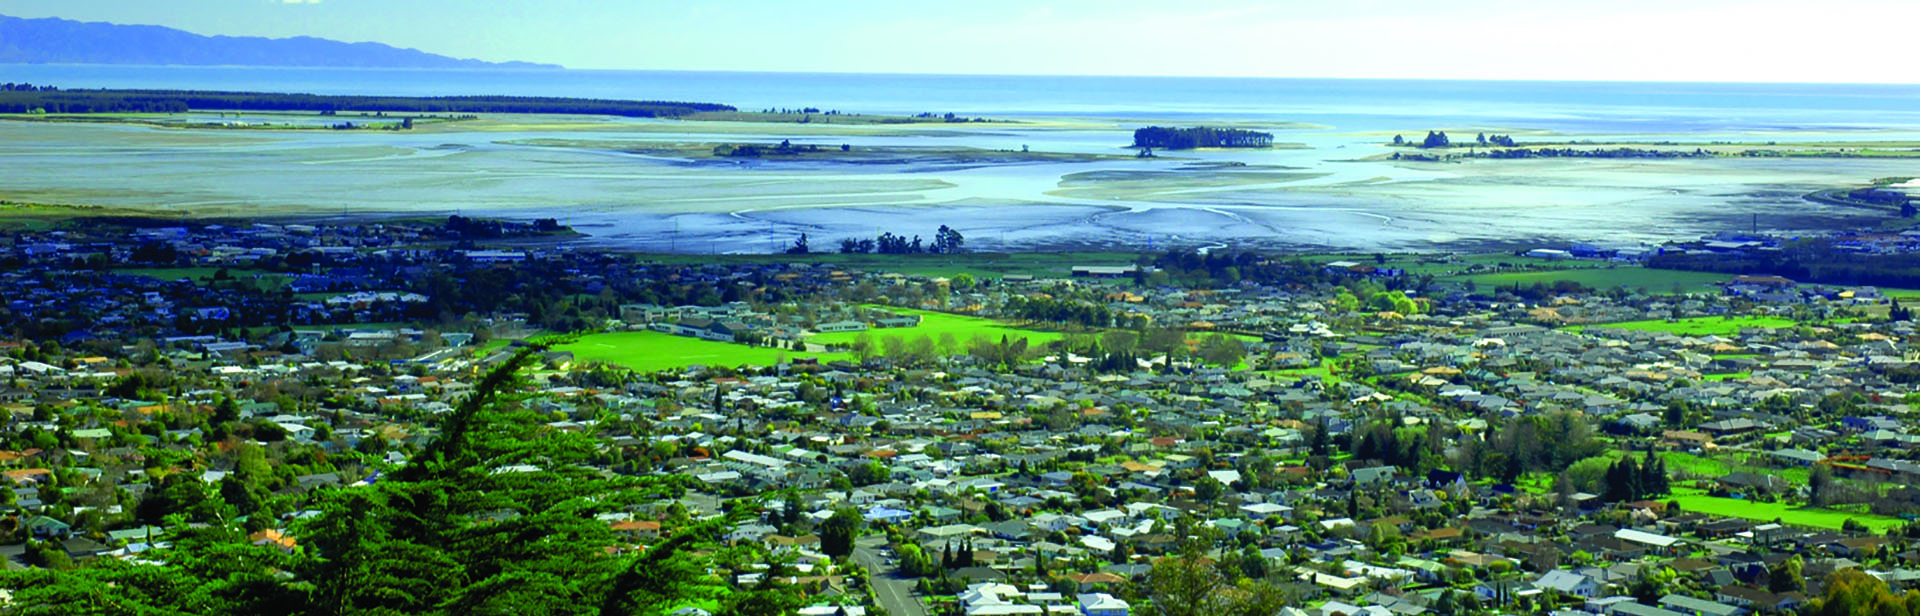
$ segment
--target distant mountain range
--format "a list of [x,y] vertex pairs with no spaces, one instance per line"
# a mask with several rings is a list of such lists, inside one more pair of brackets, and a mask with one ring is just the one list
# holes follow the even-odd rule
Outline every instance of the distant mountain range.
[[493,68],[560,69],[558,65],[521,62],[489,62],[444,56],[372,42],[350,43],[311,37],[276,38],[252,37],[205,36],[166,27],[74,21],[56,18],[28,19],[0,15],[0,63],[53,63],[142,65],[409,68]]

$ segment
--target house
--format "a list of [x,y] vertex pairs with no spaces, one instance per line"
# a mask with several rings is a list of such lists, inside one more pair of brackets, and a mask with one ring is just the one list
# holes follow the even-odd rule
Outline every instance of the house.
[[1089,593],[1078,595],[1077,599],[1081,607],[1082,616],[1128,616],[1130,605],[1125,601],[1114,597],[1106,593]]
[[1688,616],[1690,615],[1662,608],[1649,606],[1629,601],[1624,601],[1610,605],[1608,616]]
[[1662,423],[1661,418],[1645,413],[1634,413],[1621,418],[1615,422],[1628,432],[1643,433],[1650,433],[1659,427]]
[[1662,440],[1668,444],[1684,448],[1700,448],[1712,445],[1712,437],[1701,432],[1681,430],[1667,430],[1662,432]]
[[1715,599],[1722,604],[1743,606],[1759,611],[1780,612],[1798,609],[1806,600],[1805,596],[1796,592],[1774,593],[1756,588],[1734,584],[1719,586],[1715,592]]
[[638,540],[653,539],[658,538],[661,527],[661,522],[650,520],[622,520],[611,523],[609,528],[617,534]]
[[1319,616],[1394,616],[1394,612],[1382,606],[1358,606],[1335,600],[1326,602],[1318,610]]
[[1651,551],[1663,554],[1671,552],[1674,546],[1680,542],[1678,539],[1664,535],[1636,530],[1623,528],[1615,531],[1614,538],[1625,542],[1644,546]]
[[1727,436],[1747,433],[1765,428],[1765,425],[1747,418],[1734,418],[1704,423],[1698,426],[1699,430],[1715,436]]
[[[1126,579],[1108,572],[1083,573],[1070,573],[1062,576],[1076,583],[1081,590],[1089,590],[1098,585],[1103,584],[1109,587],[1116,587],[1127,582]],[[1122,603],[1123,609],[1126,604]]]
[[1132,275],[1140,269],[1136,264],[1126,266],[1073,266],[1070,274],[1074,277],[1101,278],[1119,278]]
[[1238,509],[1250,519],[1256,521],[1262,521],[1270,518],[1277,517],[1284,519],[1291,519],[1293,508],[1288,506],[1265,502],[1243,505]]
[[1354,486],[1370,486],[1383,484],[1392,480],[1397,467],[1390,466],[1371,467],[1355,469],[1349,475]]
[[1534,582],[1534,586],[1539,589],[1552,591],[1565,596],[1576,596],[1584,598],[1592,598],[1600,596],[1602,585],[1592,578],[1582,574],[1560,569],[1551,570]]
[[657,305],[649,304],[624,304],[619,306],[620,319],[629,323],[650,323],[665,320],[669,314],[669,309]]
[[1825,455],[1810,450],[1795,448],[1785,448],[1772,451],[1769,455],[1782,463],[1803,466],[1811,466],[1825,459]]
[[1364,576],[1348,577],[1339,576],[1297,567],[1300,580],[1309,582],[1333,594],[1341,596],[1349,596],[1365,590],[1368,578]]
[[297,549],[297,543],[295,539],[275,529],[267,529],[248,535],[248,539],[251,544],[257,546],[270,546],[285,553],[291,554]]
[[1741,616],[1750,612],[1746,608],[1675,594],[1667,594],[1659,599],[1659,606],[1692,616]]
[[914,512],[908,510],[876,505],[865,512],[863,516],[866,521],[887,524],[900,524],[911,520],[914,516]]
[[36,516],[27,520],[24,526],[30,532],[33,537],[43,539],[52,539],[65,538],[71,534],[71,528],[68,524],[46,516]]

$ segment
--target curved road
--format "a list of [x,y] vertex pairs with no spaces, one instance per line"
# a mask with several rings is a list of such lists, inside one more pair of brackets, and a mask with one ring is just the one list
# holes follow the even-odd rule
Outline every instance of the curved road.
[[924,606],[914,593],[915,579],[902,576],[896,566],[887,565],[885,559],[878,551],[886,546],[885,536],[870,534],[859,537],[856,542],[852,558],[870,572],[870,578],[876,598],[882,608],[891,616],[927,616]]

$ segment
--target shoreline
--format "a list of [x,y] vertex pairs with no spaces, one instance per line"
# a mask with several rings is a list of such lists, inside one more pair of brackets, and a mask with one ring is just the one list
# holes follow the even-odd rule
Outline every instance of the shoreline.
[[[246,217],[219,216],[201,217],[156,216],[149,212],[94,206],[28,204],[0,201],[0,226],[22,224],[22,209],[33,211],[32,219],[54,226],[80,220],[140,227],[185,223],[196,224],[346,225],[353,226],[404,222],[431,223],[456,212],[358,212],[346,214],[276,214]],[[774,251],[706,251],[695,249],[667,251],[589,232],[593,225],[566,226],[567,233],[481,240],[476,244],[497,247],[590,249],[629,255],[667,255],[742,258],[780,258],[794,256]],[[990,235],[970,239],[967,254],[1041,254],[1134,252],[1148,245],[1131,236],[1103,240],[1050,237],[999,243]],[[1370,254],[1382,251],[1341,244],[1281,240],[1277,238],[1241,241],[1161,238],[1151,245],[1153,249],[1182,248],[1193,250],[1228,248],[1287,256],[1327,254]],[[1543,236],[1500,239],[1466,239],[1387,249],[1390,254],[1421,255],[1505,253],[1553,242],[1561,239]],[[566,215],[559,212],[539,212],[525,215],[488,214],[471,218],[529,223],[537,219]],[[822,249],[812,255],[840,255],[830,244],[842,236],[815,236],[814,244]],[[682,237],[683,244],[692,247],[727,237],[723,235]],[[876,256],[938,259],[941,255],[872,255]],[[1108,213],[1121,213],[1119,207]]]

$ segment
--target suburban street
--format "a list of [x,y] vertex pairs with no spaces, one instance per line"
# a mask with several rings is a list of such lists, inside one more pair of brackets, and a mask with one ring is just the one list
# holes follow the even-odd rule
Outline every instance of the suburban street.
[[901,576],[896,566],[889,565],[879,551],[886,546],[885,536],[870,534],[860,537],[856,542],[853,556],[857,562],[871,572],[871,580],[878,603],[892,616],[925,616],[926,612],[922,603],[914,594],[914,580]]

